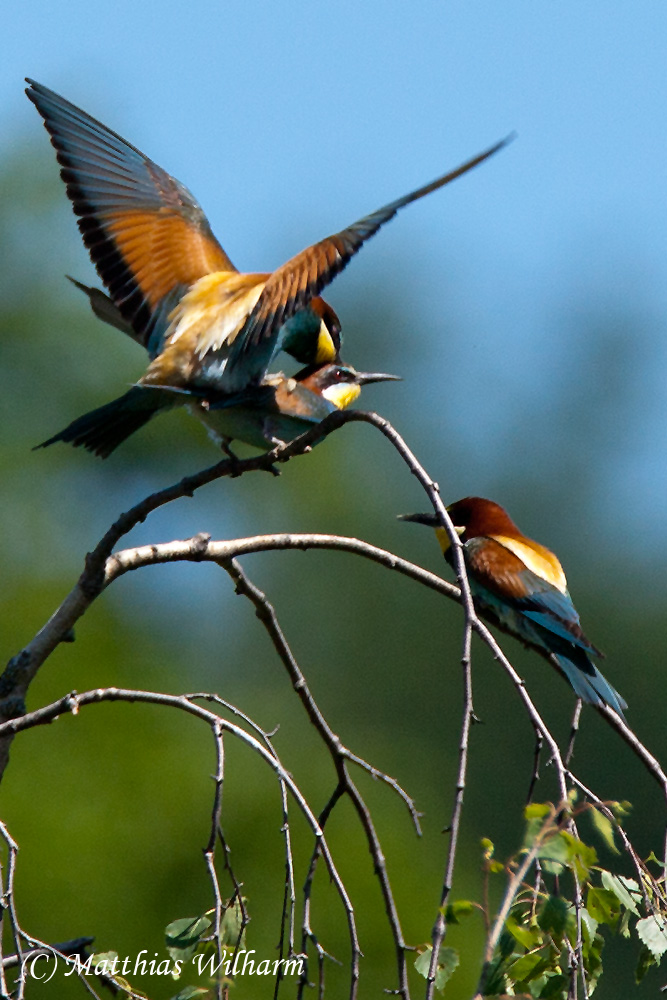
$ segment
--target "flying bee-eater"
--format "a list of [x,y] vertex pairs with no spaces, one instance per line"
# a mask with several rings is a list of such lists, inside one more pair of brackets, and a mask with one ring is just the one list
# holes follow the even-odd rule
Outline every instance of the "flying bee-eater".
[[213,234],[202,209],[183,185],[118,135],[46,87],[28,79],[27,95],[37,108],[50,135],[85,245],[109,294],[82,286],[97,316],[127,332],[147,349],[151,363],[136,388],[151,388],[143,405],[126,408],[127,437],[157,412],[178,405],[177,394],[234,394],[262,386],[276,353],[285,350],[306,366],[340,362],[341,326],[334,311],[318,294],[340,272],[363,244],[406,205],[449,183],[492,155],[508,141],[502,141],[448,173],[297,254],[272,273],[244,273],[237,270]]
[[[606,704],[622,716],[627,703],[604,677],[590,659],[604,655],[588,640],[581,628],[579,617],[568,592],[565,574],[556,555],[543,545],[523,535],[506,511],[498,503],[478,497],[468,497],[451,504],[447,509],[461,541],[471,591],[476,608],[487,620],[501,625],[520,639],[549,652],[579,698],[594,705]],[[400,516],[401,520],[417,522],[434,528],[445,558],[453,565],[451,545],[448,534],[434,514],[409,514]]]

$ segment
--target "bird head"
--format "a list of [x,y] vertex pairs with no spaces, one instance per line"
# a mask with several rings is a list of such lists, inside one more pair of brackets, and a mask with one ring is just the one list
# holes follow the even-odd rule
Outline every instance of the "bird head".
[[338,316],[330,305],[318,295],[310,301],[310,308],[320,320],[320,328],[316,346],[316,352],[312,362],[319,364],[340,361],[340,350],[342,341],[341,332],[341,326]]
[[344,409],[354,402],[358,398],[362,385],[383,381],[402,380],[399,376],[382,373],[359,372],[350,366],[332,363],[318,366],[310,366],[304,369],[295,376],[298,382],[313,392],[321,396],[339,409]]
[[303,364],[317,366],[328,363],[340,363],[341,333],[341,324],[334,310],[321,297],[316,296],[303,308],[299,310],[283,324],[282,348]]
[[[464,543],[475,537],[491,535],[502,535],[512,537],[522,537],[520,531],[503,508],[495,502],[479,497],[467,497],[448,505],[447,509],[457,533]],[[398,515],[398,519],[427,525],[434,529],[444,555],[450,547],[451,543],[446,531],[441,525],[438,517],[433,513],[419,513],[417,514]]]

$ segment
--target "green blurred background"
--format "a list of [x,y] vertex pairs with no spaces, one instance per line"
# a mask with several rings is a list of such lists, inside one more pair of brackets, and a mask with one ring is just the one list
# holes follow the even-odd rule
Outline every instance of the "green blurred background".
[[[632,26],[581,22],[573,4],[565,4],[561,21],[538,29],[514,2],[505,30],[530,57],[516,74],[516,91],[537,89],[541,134],[525,126],[520,141],[394,232],[378,236],[328,296],[343,319],[347,356],[357,367],[396,371],[406,382],[367,389],[362,402],[389,417],[439,482],[446,501],[474,492],[502,501],[525,531],[559,552],[587,633],[608,653],[604,673],[629,701],[628,720],[659,758],[665,746],[664,480],[664,243],[625,228],[634,190],[664,177],[663,139],[626,165],[623,139],[637,118],[643,95],[657,109],[665,83],[649,73],[664,24],[655,5],[641,3]],[[85,556],[117,514],[147,494],[216,460],[202,429],[183,414],[164,416],[105,463],[63,446],[33,453],[29,449],[83,412],[119,394],[143,369],[138,347],[94,320],[62,274],[93,280],[45,136],[26,100],[7,128],[0,169],[0,381],[3,404],[0,640],[5,661],[35,633],[75,582]],[[2,817],[21,846],[15,892],[22,926],[49,941],[94,934],[97,948],[163,955],[163,929],[170,920],[204,911],[212,902],[201,851],[207,839],[216,758],[206,727],[177,713],[146,706],[104,705],[17,738],[2,789]],[[274,603],[289,642],[328,721],[349,748],[397,778],[424,811],[424,837],[416,839],[404,807],[391,792],[360,773],[357,780],[374,811],[407,940],[418,945],[428,940],[440,892],[455,774],[461,710],[459,609],[407,580],[340,553],[254,555],[243,565]],[[274,744],[317,811],[334,788],[334,775],[251,608],[215,566],[172,565],[127,575],[97,602],[77,628],[77,641],[56,651],[30,690],[31,710],[72,690],[113,685],[172,691],[215,690],[268,729],[281,725]],[[456,153],[427,131],[427,115],[456,91],[430,95],[417,120],[397,125],[392,157],[404,142],[415,162],[399,173],[390,157],[380,192],[368,157],[397,79],[413,81],[403,98],[418,107],[438,64],[418,55],[436,8],[425,3],[421,22],[405,28],[405,62],[381,62],[389,23],[361,24],[352,48],[368,38],[378,90],[345,91],[332,150],[318,130],[299,218],[283,237],[295,200],[272,200],[290,181],[289,159],[270,169],[260,154],[272,107],[250,102],[243,115],[258,134],[253,156],[272,176],[243,189],[248,231],[240,231],[235,193],[220,238],[240,266],[263,266],[443,169],[522,122],[523,105],[515,96],[501,112],[493,74],[512,75],[512,53],[476,33],[458,3],[451,7],[447,52],[497,45],[487,80],[476,78],[475,135],[456,134]],[[274,531],[332,531],[363,537],[442,573],[446,568],[429,532],[394,522],[395,513],[425,508],[413,479],[381,436],[360,425],[346,427],[275,478],[257,474],[215,484],[153,515],[127,542],[162,541],[208,531],[215,539]],[[480,837],[492,837],[502,858],[517,849],[534,748],[531,729],[510,684],[484,648],[474,645],[475,710],[484,723],[474,729],[454,897],[480,897]],[[283,867],[277,782],[252,755],[229,740],[223,818],[235,871],[250,901],[249,946],[272,958],[278,935]],[[171,160],[123,116],[140,116],[135,104],[109,115],[116,79],[102,23],[81,64],[46,53],[49,23],[34,22],[43,51],[20,23],[31,72],[128,135],[205,198],[192,179],[198,157],[180,140]],[[634,803],[628,830],[642,855],[661,848],[666,817],[658,788],[596,713],[585,710],[575,758],[576,771],[602,796]],[[357,908],[363,952],[361,998],[395,987],[395,961],[378,888],[360,826],[345,803],[331,821],[328,838]],[[507,640],[504,645],[557,737],[565,743],[574,702],[570,690],[544,663]],[[567,105],[576,120],[574,147],[625,165],[617,190],[570,150],[551,163],[539,144]],[[636,943],[614,938],[598,997],[654,996],[664,977],[654,970],[640,989],[633,986]],[[576,101],[639,80],[631,100],[599,102],[619,130],[598,133],[599,147],[586,147]],[[474,987],[482,944],[481,922],[473,919],[448,939],[464,956],[446,995],[463,1000]],[[322,877],[315,892],[314,922],[325,946],[346,963],[347,945],[342,909]],[[566,173],[572,188],[601,185],[607,198],[590,210],[572,194],[571,214],[538,185]],[[278,80],[295,98],[324,103],[330,78],[311,80],[307,65]],[[322,49],[314,26],[304,27],[315,66],[352,58],[329,44],[333,16],[322,8]],[[350,179],[355,198],[337,189],[335,214],[317,181],[321,166]],[[310,845],[305,825],[293,809],[300,886]],[[81,986],[30,985],[28,997],[80,996]],[[269,997],[273,986],[254,979],[238,984],[238,997]],[[255,39],[230,13],[239,60]],[[156,1000],[178,992],[173,982],[137,981]],[[310,133],[299,125],[289,139],[295,163],[308,147]],[[331,996],[345,996],[345,974],[332,965],[326,972]],[[258,28],[266,74],[275,20]],[[564,75],[540,79],[536,67],[548,52]],[[136,89],[156,69],[151,58],[130,77]],[[654,202],[640,219],[664,223],[664,204]],[[545,767],[537,797],[554,796],[553,777]],[[334,25],[343,38],[350,9],[343,5]],[[525,161],[532,161],[535,185],[523,188]],[[21,89],[18,75],[10,81],[12,109]],[[578,86],[564,56],[571,42]],[[195,20],[194,39],[204,40],[205,23]],[[196,70],[189,64],[183,87],[192,87]],[[589,67],[586,52],[605,31]],[[471,101],[459,70],[460,100]],[[603,864],[618,863],[599,846]]]

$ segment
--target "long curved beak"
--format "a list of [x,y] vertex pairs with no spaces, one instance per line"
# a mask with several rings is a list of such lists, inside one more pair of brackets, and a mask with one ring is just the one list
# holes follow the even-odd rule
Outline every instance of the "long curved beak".
[[399,381],[403,380],[402,377],[383,373],[378,373],[356,372],[356,380],[359,385],[364,385],[377,382],[386,381]]
[[439,520],[434,513],[414,513],[412,514],[407,514],[397,515],[397,519],[404,521],[422,524],[434,528],[441,526]]

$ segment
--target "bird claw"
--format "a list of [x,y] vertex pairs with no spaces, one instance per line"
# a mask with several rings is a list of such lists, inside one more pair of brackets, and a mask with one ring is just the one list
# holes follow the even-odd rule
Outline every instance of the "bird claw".
[[231,439],[223,438],[220,442],[221,449],[225,454],[229,460],[231,465],[231,470],[230,474],[233,479],[241,475],[241,461],[239,457],[231,448],[230,443]]

